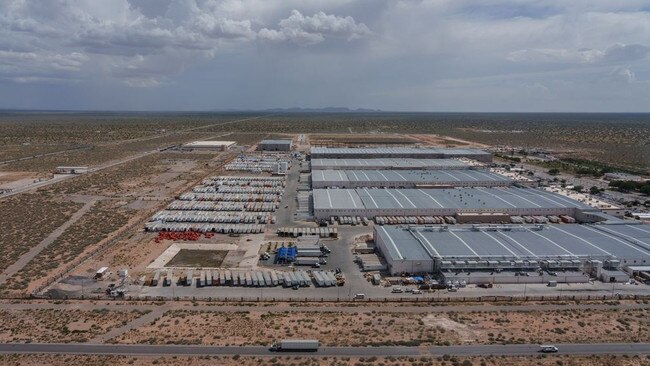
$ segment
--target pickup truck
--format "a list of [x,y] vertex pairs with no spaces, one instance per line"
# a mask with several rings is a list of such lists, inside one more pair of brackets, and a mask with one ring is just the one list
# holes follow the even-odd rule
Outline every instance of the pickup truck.
[[270,347],[270,351],[277,352],[315,352],[319,349],[320,344],[319,340],[307,339],[297,339],[293,340],[287,339],[274,342]]

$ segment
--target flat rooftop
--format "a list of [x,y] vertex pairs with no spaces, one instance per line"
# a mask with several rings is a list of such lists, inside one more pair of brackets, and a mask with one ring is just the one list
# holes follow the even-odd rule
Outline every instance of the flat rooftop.
[[234,141],[196,141],[185,144],[185,146],[190,147],[208,147],[215,146],[213,147],[228,146],[234,145],[237,143]]
[[362,182],[366,183],[375,182],[379,184],[382,182],[399,182],[421,184],[443,184],[467,182],[512,182],[512,180],[502,175],[488,171],[476,170],[371,170],[316,170],[312,172],[312,182],[330,182],[333,186],[358,182]]
[[487,259],[527,259],[542,260],[547,259],[638,258],[639,263],[650,262],[650,225],[603,225],[553,224],[536,226],[524,225],[510,225],[508,229],[473,229],[469,227],[455,227],[444,230],[433,228],[422,228],[376,227],[376,234],[388,244],[389,255],[395,259],[413,258],[441,258],[446,260]]
[[293,140],[289,139],[266,139],[268,140],[263,140],[258,144],[291,144]]
[[529,208],[534,209],[575,208],[587,210],[595,210],[588,205],[557,194],[538,189],[509,187],[481,188],[472,188],[436,189],[313,189],[314,209],[426,209],[449,208],[463,209],[465,211],[473,209],[510,209]]
[[387,169],[432,169],[468,169],[472,165],[466,162],[455,159],[427,159],[405,158],[378,158],[376,159],[311,159],[311,165],[313,169],[318,169],[321,167],[334,167],[344,169],[363,169],[365,168],[376,169],[380,167]]
[[492,154],[479,149],[457,148],[421,148],[399,147],[356,148],[346,147],[311,147],[310,152],[313,155],[333,154],[334,155],[390,155],[394,154],[407,155],[426,155],[437,154],[445,156],[489,155]]

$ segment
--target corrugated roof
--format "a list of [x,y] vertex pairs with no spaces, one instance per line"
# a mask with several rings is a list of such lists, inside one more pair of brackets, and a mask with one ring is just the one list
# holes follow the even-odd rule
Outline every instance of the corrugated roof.
[[[403,209],[414,208],[422,209],[433,208],[482,209],[543,208],[578,208],[588,210],[594,210],[590,206],[560,195],[538,189],[508,187],[510,188],[473,188],[437,189],[313,189],[315,210],[332,208],[341,209],[390,209],[399,208]],[[336,201],[338,205],[334,206],[330,205],[329,201]]]
[[288,139],[270,139],[268,140],[263,140],[258,144],[291,144],[292,142],[292,140]]
[[[533,259],[540,260],[549,259],[628,258],[636,258],[650,262],[650,225],[588,225],[566,224],[564,225],[544,225],[541,230],[525,225],[513,226],[508,230],[475,230],[465,227],[457,227],[444,231],[425,229],[407,229],[396,227],[381,227],[375,232],[385,241],[398,243],[396,250],[389,249],[389,255],[395,259],[400,259],[396,251],[421,254],[427,252],[423,258],[438,257],[445,259]],[[427,254],[433,251],[433,255]]]
[[480,149],[457,148],[420,148],[398,147],[357,148],[343,147],[339,148],[331,147],[311,147],[310,151],[312,155],[332,154],[341,155],[368,155],[397,154],[420,155],[426,155],[437,154],[448,156],[487,155],[491,154]]
[[477,182],[494,181],[509,182],[511,179],[499,174],[488,171],[474,170],[366,170],[317,170],[312,172],[312,182],[331,182],[334,186],[338,182],[379,182],[408,182],[424,184],[443,184],[465,182]]
[[354,168],[362,169],[363,168],[378,169],[380,166],[382,169],[399,168],[410,168],[414,169],[435,168],[461,168],[459,167],[469,168],[471,164],[455,159],[427,159],[405,158],[379,158],[375,159],[312,159],[311,164],[312,168],[327,167]]

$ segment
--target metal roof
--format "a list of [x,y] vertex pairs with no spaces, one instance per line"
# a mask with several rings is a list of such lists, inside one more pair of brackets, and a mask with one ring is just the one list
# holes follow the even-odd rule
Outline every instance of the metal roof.
[[537,189],[508,187],[510,188],[475,188],[433,189],[313,189],[314,209],[421,209],[434,208],[485,209],[551,208],[577,208],[587,210],[595,210],[588,205],[557,194]]
[[428,168],[437,168],[441,169],[448,168],[468,168],[472,165],[456,159],[427,159],[405,158],[378,158],[376,159],[312,159],[311,164],[312,168],[326,167],[355,168],[361,169],[364,168],[376,169],[405,168],[419,169]]
[[288,139],[269,139],[267,140],[263,140],[258,144],[291,144],[292,142],[292,140]]
[[421,148],[399,147],[388,147],[366,148],[336,147],[311,147],[310,153],[315,154],[393,154],[428,154],[437,153],[447,155],[455,155],[474,154],[485,155],[490,153],[479,149],[457,148]]
[[370,170],[317,170],[312,172],[312,182],[332,182],[332,185],[336,186],[338,182],[379,182],[406,182],[426,184],[450,184],[462,182],[480,182],[493,181],[508,182],[512,181],[511,179],[499,174],[488,171],[474,170]]
[[397,243],[395,249],[388,245],[389,255],[394,259],[401,259],[400,252],[425,254],[422,258],[438,257],[449,260],[454,259],[528,259],[542,260],[547,259],[636,258],[650,262],[650,225],[603,225],[554,224],[539,226],[513,225],[507,230],[501,229],[484,229],[477,230],[467,227],[456,227],[444,230],[421,228],[377,227],[376,234],[386,243]]

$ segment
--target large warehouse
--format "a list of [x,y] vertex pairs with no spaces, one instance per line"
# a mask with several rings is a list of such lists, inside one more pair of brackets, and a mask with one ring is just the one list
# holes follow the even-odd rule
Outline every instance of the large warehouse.
[[257,146],[257,151],[291,151],[293,144],[292,140],[288,139],[277,139],[273,140],[262,140]]
[[328,219],[333,216],[355,216],[371,218],[378,216],[437,216],[454,215],[458,213],[503,213],[509,215],[566,215],[589,218],[582,213],[599,212],[594,208],[561,195],[539,189],[510,187],[506,188],[477,188],[431,189],[313,189],[314,213],[316,219]]
[[485,165],[470,160],[450,159],[427,159],[405,158],[378,158],[376,159],[311,159],[311,166],[312,170],[357,170],[361,169],[380,170],[434,170],[436,169],[445,170],[466,169],[477,168]]
[[315,170],[311,176],[313,189],[330,187],[347,188],[368,187],[411,188],[428,186],[449,187],[505,187],[513,184],[512,180],[502,175],[485,170],[358,170]]
[[397,147],[359,148],[341,147],[343,148],[316,147],[311,147],[310,153],[312,159],[325,158],[346,158],[350,159],[355,158],[359,159],[364,158],[410,158],[433,159],[458,158],[464,157],[483,162],[492,162],[492,155],[488,152],[479,149],[457,148],[419,148]]
[[196,141],[185,144],[183,147],[195,150],[218,151],[225,151],[235,146],[237,142],[233,141],[213,141]]
[[432,227],[393,227],[377,226],[374,233],[376,245],[386,260],[391,274],[410,273],[440,273],[447,281],[461,279],[471,283],[483,283],[544,282],[551,279],[560,282],[586,282],[584,271],[610,283],[628,278],[619,269],[631,265],[645,265],[650,263],[650,225],[588,225],[566,224],[562,225],[535,225]]

